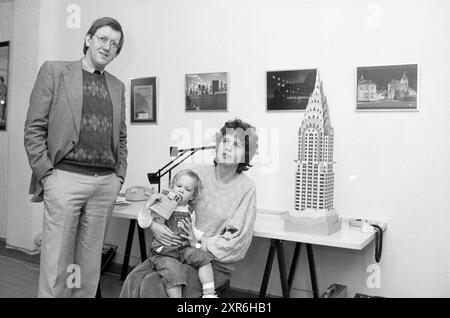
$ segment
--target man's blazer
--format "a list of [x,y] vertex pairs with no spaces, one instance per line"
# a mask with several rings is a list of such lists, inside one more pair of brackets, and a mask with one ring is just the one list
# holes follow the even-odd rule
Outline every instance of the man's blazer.
[[[40,179],[62,159],[77,145],[79,138],[82,112],[83,92],[82,67],[81,60],[73,62],[61,61],[47,61],[41,66],[33,89],[30,98],[30,102],[24,129],[24,142],[28,160],[33,172],[30,184],[30,194],[34,194],[32,201],[42,201],[42,187]],[[125,109],[125,87],[123,83],[105,70],[105,78],[112,102],[113,114],[113,150],[116,160],[115,174],[125,179],[127,164],[127,140]]]

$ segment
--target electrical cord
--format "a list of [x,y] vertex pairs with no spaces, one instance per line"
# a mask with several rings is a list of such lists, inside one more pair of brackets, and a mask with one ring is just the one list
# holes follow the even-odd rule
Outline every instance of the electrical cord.
[[371,224],[375,231],[375,259],[377,263],[379,263],[381,258],[382,252],[383,231],[380,226],[375,224]]

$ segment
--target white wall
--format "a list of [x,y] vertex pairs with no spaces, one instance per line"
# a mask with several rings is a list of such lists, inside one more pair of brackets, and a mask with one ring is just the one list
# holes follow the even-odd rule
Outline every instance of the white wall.
[[28,194],[29,182],[31,174],[23,144],[23,132],[29,97],[37,74],[38,66],[40,18],[41,16],[40,1],[14,0],[14,27],[11,59],[10,100],[8,119],[8,178],[7,201],[7,245],[19,248],[29,252],[34,252],[33,234],[36,227],[33,223],[35,212],[39,206],[30,202],[30,198]]
[[[0,238],[6,238],[6,221],[7,215],[6,210],[7,202],[7,182],[8,142],[8,130],[0,131],[0,202]],[[13,2],[2,2],[0,5],[0,42],[6,41],[10,41],[10,46],[13,35],[14,11],[14,6]],[[7,129],[9,129],[9,122],[7,122]]]
[[[108,69],[126,83],[129,92],[129,78],[157,76],[159,81],[158,125],[128,125],[129,169],[124,188],[136,184],[147,184],[146,173],[157,169],[168,160],[168,146],[178,142],[182,146],[196,146],[209,143],[212,131],[222,125],[225,120],[238,116],[253,123],[261,133],[260,155],[249,174],[257,183],[259,208],[290,209],[293,202],[294,168],[297,146],[296,139],[303,112],[269,113],[265,111],[265,76],[267,70],[319,68],[330,107],[331,122],[335,130],[335,205],[341,214],[389,220],[389,228],[385,235],[381,269],[381,287],[373,290],[367,287],[367,266],[374,263],[374,244],[360,252],[319,247],[315,249],[320,290],[335,282],[347,284],[350,296],[357,292],[393,297],[399,296],[416,297],[450,296],[449,215],[448,189],[450,181],[448,124],[450,98],[446,93],[449,83],[449,23],[446,14],[450,8],[450,4],[441,0],[427,1],[330,1],[219,0],[171,1],[77,1],[81,9],[81,29],[66,28],[66,8],[72,1],[42,0],[38,59],[40,64],[47,59],[77,59],[81,57],[82,38],[94,18],[107,15],[116,17],[125,28],[125,46],[121,54]],[[419,112],[387,112],[363,113],[355,111],[356,66],[419,63]],[[225,71],[229,73],[229,111],[225,113],[184,113],[184,74]],[[248,256],[237,268],[232,280],[232,287],[259,290],[268,246],[268,240],[255,239]],[[106,241],[119,245],[118,263],[122,259],[128,224],[122,220],[113,220]],[[306,263],[302,259],[294,285],[294,296],[308,296],[310,288]],[[9,155],[19,166],[15,172],[28,175],[23,151],[16,150]],[[268,293],[281,295],[277,266],[274,266]],[[28,106],[15,99],[12,107],[24,109]],[[28,76],[34,79],[37,69],[28,68]],[[14,121],[23,126],[24,119],[17,116]],[[178,134],[183,128],[187,133],[181,140]],[[132,252],[135,257],[139,255],[136,243]],[[29,93],[23,85],[22,94]],[[20,190],[20,200],[26,199]]]

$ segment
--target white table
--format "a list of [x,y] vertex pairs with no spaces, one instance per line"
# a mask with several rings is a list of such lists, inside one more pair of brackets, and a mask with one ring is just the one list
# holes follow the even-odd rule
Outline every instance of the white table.
[[[348,224],[348,218],[342,216],[342,225],[341,230],[331,235],[318,235],[283,231],[283,221],[281,215],[286,212],[263,209],[258,209],[254,230],[255,231],[254,235],[260,237],[313,244],[334,247],[358,250],[362,250],[366,246],[374,239],[375,235],[374,233],[363,233],[360,228],[354,227],[350,227]],[[379,222],[379,224],[385,231],[387,228],[387,222]]]
[[[262,209],[258,209],[258,212],[254,228],[254,236],[262,237],[271,239],[270,246],[265,269],[259,295],[262,299],[265,296],[269,280],[275,252],[277,252],[283,296],[288,298],[295,273],[302,243],[306,244],[309,267],[314,298],[320,297],[317,282],[317,278],[314,260],[312,245],[318,245],[350,249],[361,250],[371,242],[375,237],[375,233],[365,233],[361,232],[361,228],[354,227],[350,227],[348,223],[349,218],[342,218],[342,223],[341,230],[331,235],[321,235],[291,232],[287,232],[283,229],[284,223],[282,215],[286,212]],[[296,242],[293,259],[289,271],[289,276],[286,275],[286,266],[283,243],[285,241]],[[384,222],[377,222],[384,232],[387,228],[387,224]]]
[[[129,260],[130,258],[135,229],[137,221],[137,217],[140,209],[145,202],[146,201],[139,201],[137,202],[129,202],[126,204],[116,205],[113,211],[112,215],[113,217],[122,218],[130,220],[123,263],[122,264],[121,276],[121,280],[124,280],[128,274]],[[147,258],[147,253],[145,239],[145,233],[143,229],[137,226],[140,249],[141,259],[143,263]]]
[[[283,226],[284,225],[282,215],[286,212],[264,209],[258,209],[257,215],[254,228],[254,236],[266,238],[270,238],[270,246],[259,296],[264,297],[266,292],[274,257],[275,251],[277,252],[283,293],[283,297],[289,297],[291,285],[294,277],[301,246],[302,243],[306,244],[308,260],[314,297],[319,297],[312,245],[319,245],[357,250],[361,250],[369,244],[375,237],[375,233],[363,233],[360,228],[352,227],[348,226],[348,219],[342,217],[342,225],[341,230],[331,235],[319,235],[291,232],[284,231]],[[128,234],[124,259],[122,268],[121,279],[124,280],[128,272],[128,266],[138,212],[144,203],[142,200],[141,202],[131,202],[125,205],[116,205],[112,215],[114,217],[129,219],[130,223]],[[288,277],[286,271],[283,242],[290,241],[296,243],[293,259],[290,268]],[[138,226],[138,231],[141,256],[143,262],[147,257],[144,230]],[[379,223],[383,230],[387,230],[387,225],[384,221]]]

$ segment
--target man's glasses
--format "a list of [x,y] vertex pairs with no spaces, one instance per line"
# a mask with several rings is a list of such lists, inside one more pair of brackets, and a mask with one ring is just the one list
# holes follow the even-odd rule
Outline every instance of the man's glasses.
[[110,46],[110,49],[114,51],[117,51],[119,47],[119,43],[113,40],[110,40],[108,37],[104,36],[99,36],[94,34],[94,35],[97,39],[99,43],[103,46],[107,45],[109,42]]

